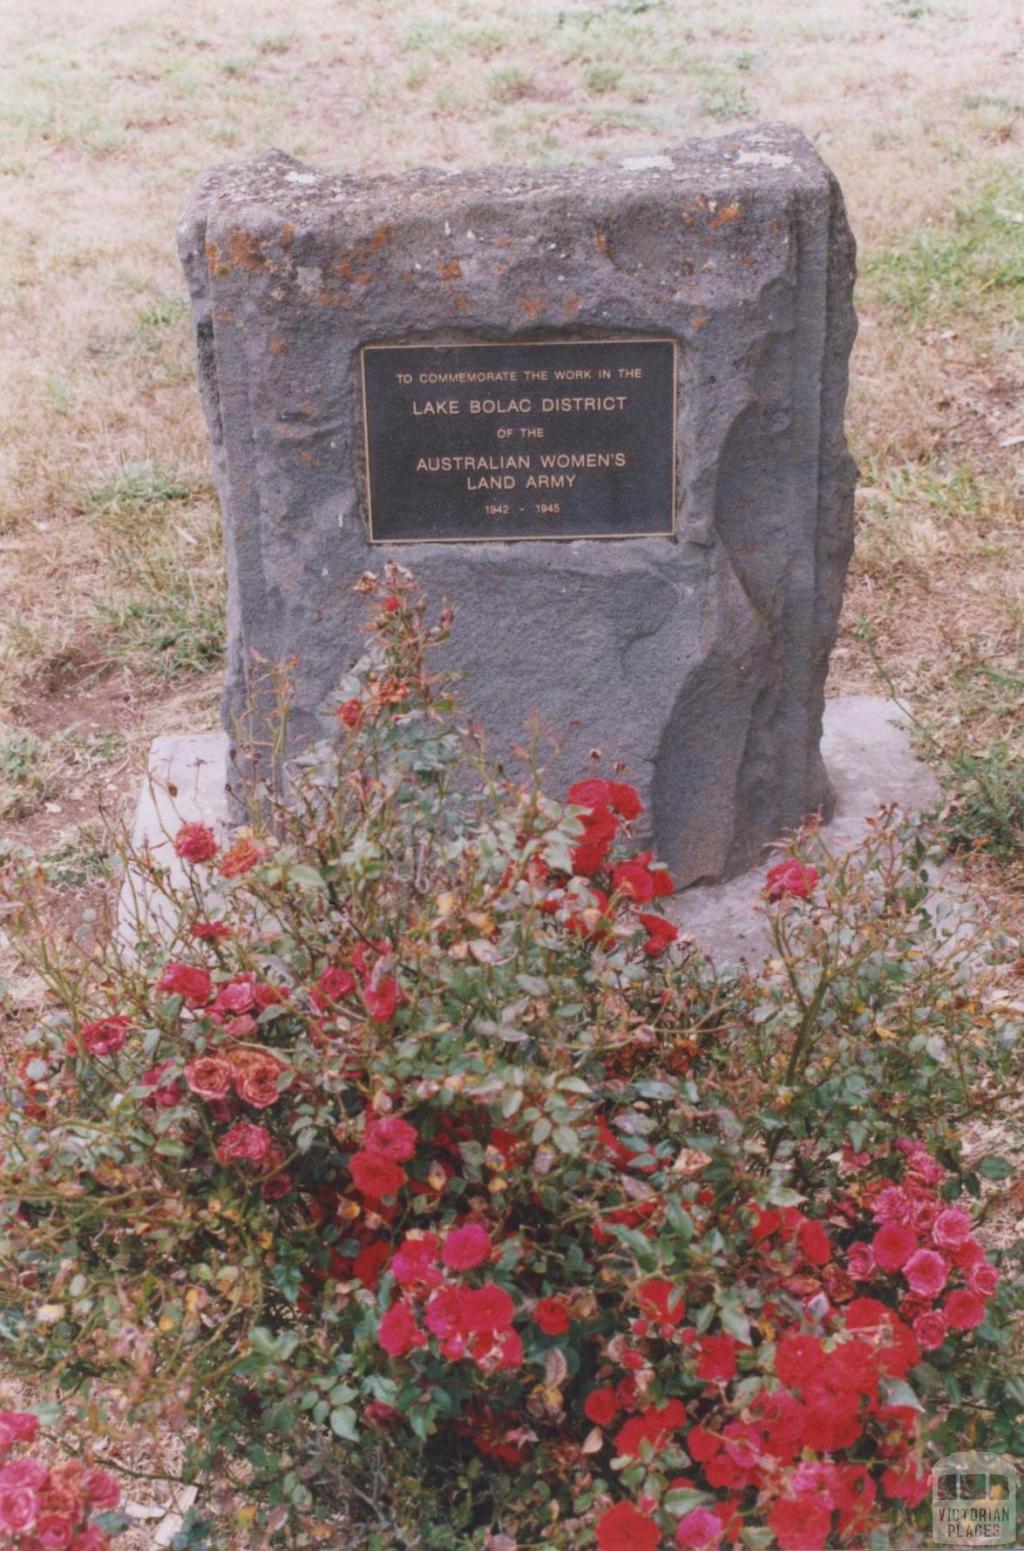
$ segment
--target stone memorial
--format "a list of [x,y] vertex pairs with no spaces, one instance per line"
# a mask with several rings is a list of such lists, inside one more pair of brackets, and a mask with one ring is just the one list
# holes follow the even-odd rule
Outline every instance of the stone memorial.
[[583,169],[434,171],[370,178],[319,172],[276,152],[204,175],[180,224],[180,249],[193,299],[201,385],[223,511],[229,571],[229,663],[223,710],[229,732],[242,724],[266,663],[296,659],[292,733],[298,744],[323,734],[328,693],[361,650],[365,611],[352,583],[391,557],[410,567],[436,603],[456,608],[449,664],[468,671],[467,701],[500,752],[522,743],[532,713],[552,732],[549,789],[583,774],[624,772],[645,797],[651,842],[683,884],[732,876],[757,859],[763,845],[831,801],[819,747],[826,675],[851,545],[854,471],[842,430],[853,314],[854,247],[836,180],[798,131],[773,126]]

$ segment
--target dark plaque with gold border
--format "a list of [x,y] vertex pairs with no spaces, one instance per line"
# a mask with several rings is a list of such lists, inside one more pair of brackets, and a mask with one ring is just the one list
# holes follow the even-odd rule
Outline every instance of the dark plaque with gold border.
[[617,339],[437,345],[367,345],[361,356],[370,541],[375,543],[466,542],[673,537],[675,530],[676,345],[672,339]]

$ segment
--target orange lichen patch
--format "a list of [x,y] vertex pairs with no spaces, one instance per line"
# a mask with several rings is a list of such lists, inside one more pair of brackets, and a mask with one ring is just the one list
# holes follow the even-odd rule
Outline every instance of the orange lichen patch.
[[699,332],[707,324],[707,317],[706,313],[700,312],[694,316],[691,322],[691,327],[694,332]]
[[506,235],[498,235],[493,240],[495,245],[502,248],[508,247],[512,240],[510,236]]
[[733,223],[741,217],[741,208],[739,203],[734,201],[722,208],[708,223],[708,231],[715,231],[726,225]]
[[357,244],[334,264],[336,271],[344,279],[355,279],[356,283],[368,283],[358,274],[354,275],[353,266],[365,266],[370,263],[372,257],[382,249],[391,238],[391,226],[386,223],[374,229],[370,237]]
[[533,294],[518,298],[516,304],[519,310],[532,320],[542,316],[548,305],[547,298],[541,294]]
[[240,267],[252,272],[264,266],[266,262],[260,241],[251,233],[238,229],[231,235],[228,245],[228,251],[231,267]]
[[227,261],[221,258],[218,245],[209,240],[205,245],[205,255],[209,272],[214,276],[222,276],[230,272],[231,266]]
[[606,234],[600,230],[596,230],[594,234],[594,244],[600,254],[605,257],[609,257],[609,248]]
[[286,348],[286,341],[281,337],[275,337],[270,342],[270,350],[273,355],[278,355],[284,352]]
[[462,274],[462,269],[460,261],[455,257],[449,261],[439,266],[438,272],[440,280],[449,281],[461,278]]
[[281,237],[281,246],[285,253],[289,252],[293,242],[295,233],[295,229],[293,223],[287,222],[282,226]]
[[565,317],[570,320],[575,318],[581,304],[581,296],[574,294],[566,298],[563,309]]
[[352,284],[363,286],[370,284],[373,278],[372,274],[368,271],[363,270],[353,275],[352,280]]
[[471,309],[471,303],[464,293],[458,293],[454,299],[454,309],[461,314],[468,313]]

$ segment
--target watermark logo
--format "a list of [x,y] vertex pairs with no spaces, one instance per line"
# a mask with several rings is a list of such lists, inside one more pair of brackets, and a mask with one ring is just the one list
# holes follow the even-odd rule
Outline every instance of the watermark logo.
[[961,1452],[939,1460],[932,1472],[932,1539],[940,1545],[968,1546],[1011,1546],[1016,1544],[1016,1510],[1017,1468],[1006,1456],[977,1452]]

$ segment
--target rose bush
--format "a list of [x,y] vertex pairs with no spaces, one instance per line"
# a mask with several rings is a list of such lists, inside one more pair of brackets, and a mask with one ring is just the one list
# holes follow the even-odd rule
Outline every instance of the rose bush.
[[792,856],[765,880],[777,957],[761,975],[714,971],[657,908],[674,883],[641,842],[643,810],[631,785],[585,775],[557,802],[536,781],[499,778],[428,659],[452,620],[431,627],[409,577],[395,567],[360,586],[376,605],[366,656],[337,691],[338,737],[295,762],[281,798],[275,750],[250,749],[249,830],[223,849],[205,824],[189,822],[170,840],[188,876],[177,888],[158,852],[129,858],[162,907],[158,931],[149,917],[78,963],[57,941],[28,879],[10,884],[11,926],[51,993],[45,1014],[27,1019],[5,1068],[0,1302],[9,1367],[38,1386],[48,1384],[77,1433],[170,1427],[186,1439],[186,1475],[206,1488],[180,1543],[395,1548],[778,1547],[785,1551],[912,1538],[933,1457],[963,1443],[1021,1452],[1017,1261],[978,1242],[983,1177],[1003,1172],[1003,1159],[964,1164],[958,1129],[1015,1077],[1017,1026],[980,1008],[972,992],[973,944],[939,935],[925,915],[924,858],[886,823],[850,858]]

